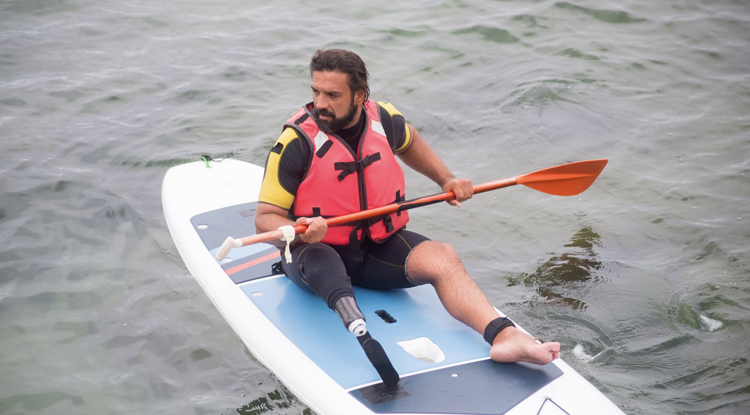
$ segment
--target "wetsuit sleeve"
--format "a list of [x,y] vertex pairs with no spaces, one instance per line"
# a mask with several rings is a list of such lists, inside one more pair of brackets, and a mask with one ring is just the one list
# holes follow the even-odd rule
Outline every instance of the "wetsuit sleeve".
[[266,163],[266,168],[259,195],[259,202],[268,203],[286,210],[290,210],[293,204],[297,190],[304,177],[307,169],[310,152],[306,141],[300,139],[294,128],[286,128],[282,133],[270,151]]
[[409,146],[411,139],[411,135],[408,127],[405,122],[405,118],[392,104],[388,103],[378,102],[381,121],[392,149],[395,153],[399,153],[405,150]]

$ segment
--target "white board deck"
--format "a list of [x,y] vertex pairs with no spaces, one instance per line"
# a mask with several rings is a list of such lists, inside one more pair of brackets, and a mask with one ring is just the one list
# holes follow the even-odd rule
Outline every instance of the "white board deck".
[[[354,288],[357,299],[367,319],[369,331],[383,346],[402,378],[396,388],[385,388],[355,339],[343,326],[337,316],[316,296],[297,287],[282,275],[273,275],[270,265],[279,260],[278,250],[265,244],[233,249],[225,262],[218,263],[213,256],[227,235],[237,238],[254,233],[254,213],[264,169],[244,162],[229,159],[209,164],[196,162],[174,167],[167,172],[163,183],[162,200],[167,223],[176,245],[189,270],[254,356],[271,371],[300,399],[319,415],[364,415],[376,413],[403,414],[580,414],[615,415],[623,412],[561,359],[544,366],[494,363],[488,359],[489,348],[480,335],[448,316],[430,286],[401,290],[379,291]],[[425,343],[424,339],[430,340],[414,354],[424,354],[420,360],[401,345],[410,341]],[[385,311],[391,318],[381,318],[376,312]]]

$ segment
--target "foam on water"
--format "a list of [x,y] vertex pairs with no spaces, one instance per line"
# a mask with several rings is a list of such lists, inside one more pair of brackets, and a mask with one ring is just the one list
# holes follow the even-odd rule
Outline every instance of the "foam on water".
[[701,322],[705,325],[710,332],[716,331],[717,330],[723,327],[723,323],[720,321],[712,319],[706,316],[701,314],[700,317]]
[[593,356],[586,353],[584,346],[579,343],[574,346],[572,351],[573,355],[579,360],[583,362],[589,362],[595,359],[600,356],[604,351],[600,352]]

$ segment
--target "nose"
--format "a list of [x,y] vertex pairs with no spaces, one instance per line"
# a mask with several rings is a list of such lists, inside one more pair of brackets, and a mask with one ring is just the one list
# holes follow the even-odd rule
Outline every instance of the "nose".
[[318,94],[318,95],[314,97],[314,105],[316,109],[323,110],[327,110],[329,107],[329,101],[325,98],[325,94]]

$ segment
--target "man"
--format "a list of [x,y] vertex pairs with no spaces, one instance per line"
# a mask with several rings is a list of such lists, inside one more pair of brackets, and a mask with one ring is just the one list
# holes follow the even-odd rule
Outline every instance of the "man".
[[[364,62],[353,52],[335,49],[316,51],[310,63],[313,100],[291,117],[269,155],[256,214],[256,228],[259,233],[304,223],[309,228],[291,243],[291,263],[282,259],[283,270],[296,283],[317,293],[340,317],[348,329],[357,336],[371,360],[387,359],[379,346],[367,332],[364,318],[356,303],[351,284],[378,289],[404,288],[431,283],[449,314],[482,334],[491,345],[490,357],[497,362],[526,362],[545,364],[559,357],[560,343],[551,342],[540,344],[498,314],[464,268],[455,250],[450,246],[404,229],[409,215],[405,212],[328,229],[324,217],[337,216],[404,200],[404,176],[395,156],[399,157],[406,165],[431,179],[445,191],[453,191],[457,199],[448,202],[455,206],[472,197],[473,189],[470,180],[456,178],[419,134],[391,104],[375,103],[369,99],[368,75]],[[381,365],[373,362],[385,380]]]

